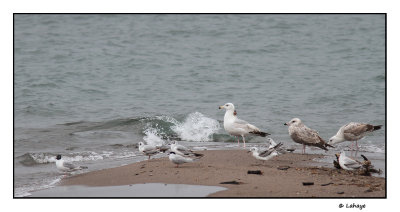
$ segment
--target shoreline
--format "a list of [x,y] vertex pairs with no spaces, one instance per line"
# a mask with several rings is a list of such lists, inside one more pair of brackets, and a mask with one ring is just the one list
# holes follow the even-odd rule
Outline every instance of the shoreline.
[[[178,168],[168,160],[168,156],[139,162],[123,166],[89,172],[65,178],[60,182],[60,186],[114,186],[151,183],[182,184],[193,185],[216,186],[227,188],[226,190],[215,192],[206,197],[276,197],[287,198],[298,197],[340,197],[344,198],[353,197],[385,198],[385,178],[357,175],[348,171],[333,168],[319,167],[320,163],[312,159],[324,157],[321,155],[303,155],[295,153],[290,153],[277,156],[267,161],[261,161],[254,158],[245,150],[208,150],[200,152],[205,156],[198,161],[191,163],[183,164]],[[259,171],[263,174],[248,174],[248,171]],[[232,182],[237,184],[221,184],[221,182]]]

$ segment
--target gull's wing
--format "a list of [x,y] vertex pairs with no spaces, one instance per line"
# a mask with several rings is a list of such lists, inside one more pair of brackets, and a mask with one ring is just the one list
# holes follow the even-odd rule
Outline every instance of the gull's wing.
[[241,128],[249,132],[256,131],[261,131],[256,126],[252,125],[245,121],[240,119],[236,119],[234,123],[233,124],[234,127],[237,128]]
[[152,145],[146,145],[142,147],[142,151],[145,152],[147,152],[157,150],[157,147]]
[[273,147],[259,153],[259,156],[264,157],[269,156],[271,154],[278,148],[283,144],[281,143],[278,144]]
[[357,169],[361,167],[362,166],[360,162],[356,160],[352,159],[348,157],[344,157],[346,158],[343,158],[343,165],[349,168],[353,169]]
[[345,136],[359,136],[365,133],[374,129],[373,125],[361,123],[356,123],[352,122],[348,124],[347,124],[344,128],[343,132]]
[[176,150],[182,152],[184,154],[190,154],[192,151],[186,147],[181,145],[176,145],[175,148]]
[[321,140],[323,140],[319,137],[318,132],[309,128],[304,126],[304,127],[297,128],[293,134],[291,135],[292,139],[299,143],[314,144],[320,143]]
[[65,163],[64,161],[63,166],[69,169],[75,169],[78,167],[74,165],[74,164],[66,162]]
[[159,150],[156,146],[150,145],[144,145],[146,146],[142,146],[141,150],[139,151],[141,151],[145,154],[148,155],[155,154],[159,152]]

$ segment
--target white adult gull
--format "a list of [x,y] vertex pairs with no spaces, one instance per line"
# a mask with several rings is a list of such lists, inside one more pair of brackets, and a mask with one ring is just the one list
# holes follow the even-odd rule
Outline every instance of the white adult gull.
[[341,168],[347,170],[351,171],[360,169],[362,167],[363,163],[359,161],[352,158],[346,156],[344,151],[341,151],[340,155],[338,154],[335,155],[338,157],[338,161]]
[[147,144],[147,145],[142,142],[139,142],[139,151],[143,153],[144,155],[148,156],[148,160],[150,160],[150,157],[159,153],[160,152],[159,147],[153,145]]
[[200,157],[185,157],[177,154],[173,151],[172,150],[169,154],[169,159],[172,163],[176,164],[177,169],[178,168],[180,164],[188,163],[193,162],[199,160]]
[[306,145],[318,147],[327,151],[327,146],[332,147],[332,146],[328,144],[319,136],[318,132],[305,126],[299,118],[293,118],[292,120],[283,124],[288,126],[288,128],[289,134],[293,141],[297,143],[303,144],[303,154],[305,154],[305,147]]
[[56,158],[56,166],[59,171],[64,172],[71,172],[83,169],[87,169],[89,167],[83,166],[78,166],[71,163],[66,162],[63,160],[61,155],[57,155]]
[[171,150],[172,151],[179,155],[189,157],[201,157],[204,155],[202,154],[193,152],[193,151],[186,147],[182,145],[178,144],[178,142],[176,141],[172,141],[171,144],[170,148]]
[[380,129],[382,125],[377,125],[375,126],[370,124],[362,123],[351,122],[341,127],[338,132],[334,136],[330,138],[328,144],[332,145],[346,141],[353,141],[352,144],[351,148],[353,149],[354,142],[355,140],[356,146],[357,150],[358,149],[358,145],[357,141],[363,138],[368,132],[372,132]]
[[263,132],[261,132],[260,129],[253,125],[243,120],[237,118],[237,114],[234,105],[231,103],[226,103],[225,105],[221,106],[219,106],[219,110],[225,108],[226,110],[224,117],[224,128],[229,134],[234,136],[238,138],[238,146],[240,142],[239,140],[239,136],[241,136],[243,141],[243,145],[245,148],[245,136],[249,134],[252,134],[264,137],[271,134]]
[[272,147],[262,151],[259,151],[257,147],[253,147],[248,151],[253,153],[251,155],[257,159],[262,160],[268,160],[278,155],[277,148],[278,148],[283,144],[281,143],[278,144]]

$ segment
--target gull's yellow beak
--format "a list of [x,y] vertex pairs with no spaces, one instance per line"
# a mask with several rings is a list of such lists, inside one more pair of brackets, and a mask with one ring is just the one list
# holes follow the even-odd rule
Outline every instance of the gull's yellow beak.
[[223,109],[225,107],[223,106],[219,106],[219,109]]

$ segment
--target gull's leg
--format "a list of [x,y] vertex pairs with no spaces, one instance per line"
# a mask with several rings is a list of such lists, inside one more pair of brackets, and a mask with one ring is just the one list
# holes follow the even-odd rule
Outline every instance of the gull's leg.
[[150,154],[148,157],[148,160],[150,160]]
[[356,149],[359,150],[358,143],[357,139],[356,142]]
[[238,140],[238,146],[240,146],[240,137],[239,136],[235,136]]
[[352,151],[353,151],[354,141],[352,141],[351,150]]
[[305,154],[305,144],[303,144],[303,154]]
[[243,140],[243,144],[244,142],[243,147],[246,147],[245,138],[246,137],[242,136]]

